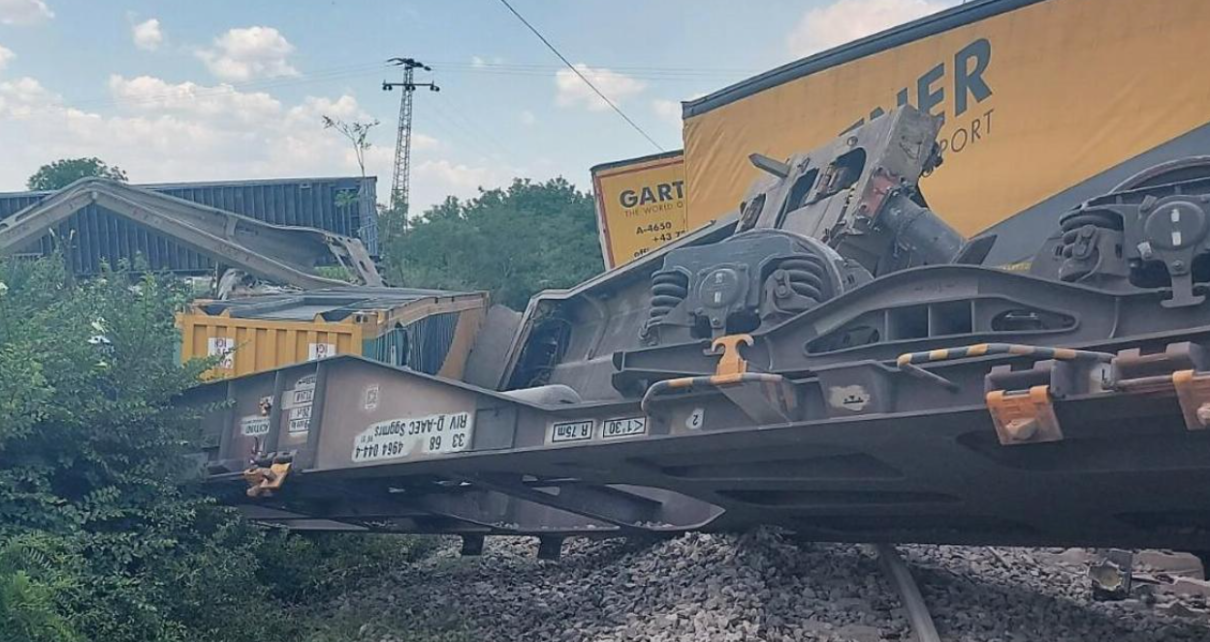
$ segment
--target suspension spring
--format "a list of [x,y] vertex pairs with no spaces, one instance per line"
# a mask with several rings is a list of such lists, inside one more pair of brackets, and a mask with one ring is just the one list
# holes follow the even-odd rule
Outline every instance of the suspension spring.
[[649,314],[650,319],[654,321],[661,319],[685,299],[688,293],[688,276],[678,271],[663,271],[653,274],[651,290],[652,296]]
[[1060,280],[1067,282],[1077,282],[1093,273],[1100,260],[1096,250],[1100,236],[1103,232],[1120,232],[1123,228],[1123,223],[1118,215],[1102,210],[1089,209],[1072,212],[1060,219],[1061,236],[1058,249],[1059,255],[1063,260],[1058,273]]
[[1078,239],[1079,232],[1086,226],[1091,226],[1095,228],[1121,231],[1123,227],[1120,217],[1112,213],[1098,210],[1087,210],[1074,212],[1062,218],[1060,222],[1061,231],[1062,253],[1063,258],[1072,258],[1075,245]]
[[782,260],[778,265],[778,270],[783,271],[787,277],[786,281],[793,292],[816,303],[827,299],[826,271],[822,258],[812,255],[804,255]]

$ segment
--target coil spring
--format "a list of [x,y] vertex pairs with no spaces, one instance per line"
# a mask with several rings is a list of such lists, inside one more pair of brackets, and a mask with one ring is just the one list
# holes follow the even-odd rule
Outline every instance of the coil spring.
[[655,320],[661,319],[686,298],[688,291],[688,277],[679,271],[666,271],[653,274],[651,290],[652,296],[649,318]]
[[1063,258],[1071,258],[1073,254],[1073,246],[1077,243],[1079,230],[1090,225],[1096,228],[1114,230],[1123,230],[1123,225],[1119,216],[1109,212],[1093,210],[1075,212],[1061,219],[1060,225],[1062,233],[1061,240],[1062,254]]
[[783,260],[778,265],[778,269],[786,273],[789,286],[797,294],[818,303],[826,299],[826,270],[822,259],[813,255],[804,255]]

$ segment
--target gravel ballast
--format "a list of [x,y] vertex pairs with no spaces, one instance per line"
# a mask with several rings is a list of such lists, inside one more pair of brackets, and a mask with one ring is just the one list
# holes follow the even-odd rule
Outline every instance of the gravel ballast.
[[[742,536],[693,533],[662,541],[570,540],[560,561],[535,560],[536,542],[529,538],[489,538],[483,557],[459,558],[455,539],[425,560],[399,569],[378,586],[366,587],[333,606],[333,615],[383,608],[392,618],[373,618],[361,633],[372,640],[412,640],[407,631],[459,630],[464,639],[490,641],[698,642],[827,640],[865,642],[914,639],[899,599],[871,548],[859,545],[798,543],[774,530],[759,529]],[[950,642],[1017,642],[1210,640],[1210,625],[1204,595],[1175,595],[1143,585],[1126,601],[1094,603],[1084,569],[1051,551],[945,546],[900,546],[900,550],[916,578],[943,640]]]

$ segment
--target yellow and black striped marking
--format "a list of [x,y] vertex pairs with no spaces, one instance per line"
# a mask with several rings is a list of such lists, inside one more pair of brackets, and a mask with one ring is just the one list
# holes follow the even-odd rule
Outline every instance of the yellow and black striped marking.
[[660,381],[650,386],[646,392],[640,404],[643,411],[648,414],[651,400],[669,390],[679,390],[684,391],[710,389],[715,389],[725,386],[753,383],[778,383],[784,380],[782,375],[767,373],[744,373],[719,374],[679,378]]
[[669,389],[703,388],[707,388],[753,381],[780,381],[781,377],[777,375],[771,375],[763,373],[734,373],[734,374],[688,377],[666,380],[663,387]]
[[1110,361],[1114,355],[1098,352],[1072,349],[1000,343],[983,343],[968,346],[901,354],[897,360],[897,365],[901,366],[960,359],[965,358],[1004,354],[1018,356],[1028,356],[1040,359],[1070,360],[1085,359],[1101,361]]

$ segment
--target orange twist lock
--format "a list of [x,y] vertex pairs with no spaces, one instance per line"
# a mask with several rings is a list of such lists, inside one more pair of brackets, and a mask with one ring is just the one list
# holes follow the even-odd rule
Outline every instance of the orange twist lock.
[[256,466],[252,466],[243,472],[243,476],[249,487],[246,492],[247,496],[253,498],[270,495],[282,487],[289,473],[291,467],[291,463],[272,463],[268,468]]
[[1000,390],[987,393],[986,402],[1001,444],[1006,445],[1058,441],[1063,439],[1063,434],[1053,407],[1049,392],[1049,385],[1032,386],[1028,391],[1012,392]]
[[1188,430],[1203,430],[1210,427],[1210,373],[1198,373],[1193,370],[1183,370],[1172,373],[1172,382],[1178,397],[1185,423]]
[[714,384],[721,384],[738,382],[747,371],[747,362],[743,357],[739,349],[741,343],[747,346],[751,346],[755,343],[753,337],[748,334],[737,334],[719,337],[712,342],[711,349],[713,353],[718,354],[720,347],[723,353],[716,366],[716,372],[710,381]]

